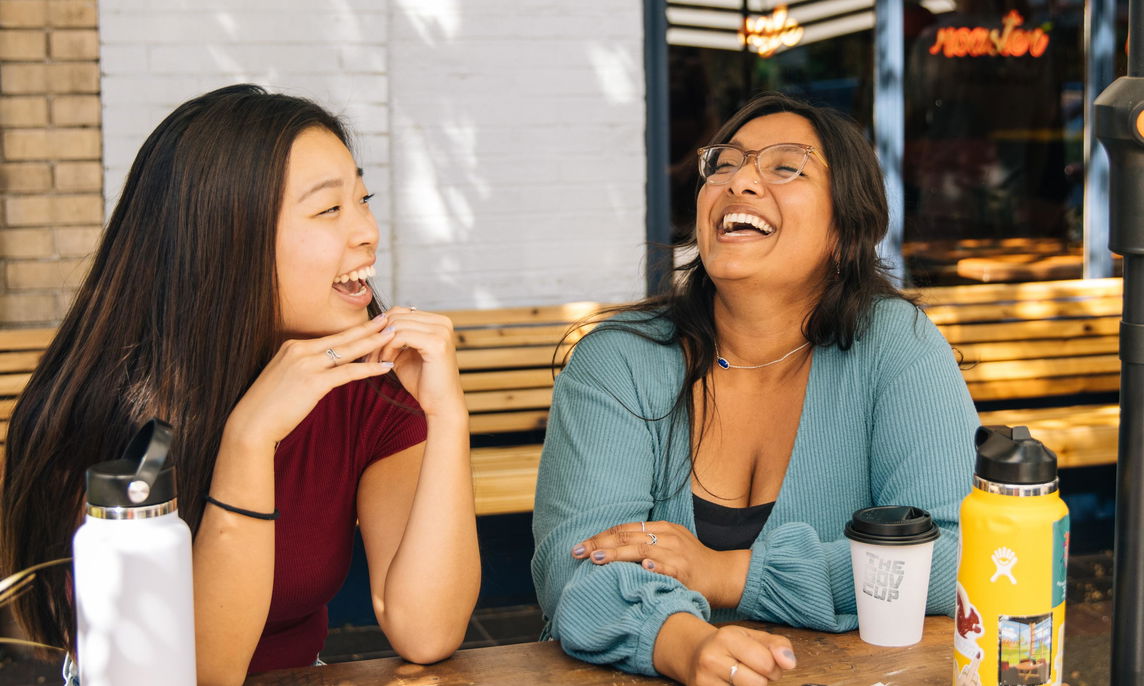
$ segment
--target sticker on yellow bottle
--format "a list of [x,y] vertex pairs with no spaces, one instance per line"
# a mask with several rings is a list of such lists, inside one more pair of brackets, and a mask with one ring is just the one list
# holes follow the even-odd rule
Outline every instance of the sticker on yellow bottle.
[[1002,615],[998,617],[999,657],[998,686],[1037,686],[1050,683],[1050,667],[1052,663],[1053,631],[1052,613],[1039,615],[1025,616]]
[[1052,606],[1056,607],[1066,600],[1068,550],[1069,544],[1070,518],[1067,514],[1053,523],[1053,568],[1052,581],[1053,585],[1052,600]]

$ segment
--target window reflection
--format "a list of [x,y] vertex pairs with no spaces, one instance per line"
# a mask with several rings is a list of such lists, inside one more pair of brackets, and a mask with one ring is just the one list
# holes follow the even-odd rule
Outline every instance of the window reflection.
[[907,25],[905,86],[906,142],[903,164],[905,195],[904,255],[911,280],[918,285],[992,281],[1017,281],[1080,277],[1082,266],[1083,135],[1084,103],[1083,3],[1077,2],[1029,2],[965,0],[953,4],[953,11],[938,13],[914,5]]
[[[1079,278],[1083,270],[1085,65],[1083,0],[903,0],[904,107],[905,111],[903,242],[907,283],[913,285]],[[690,0],[668,3],[672,215],[675,241],[688,234],[694,221],[695,149],[704,144],[715,128],[756,91],[773,89],[834,107],[854,117],[873,137],[874,1],[800,0]],[[1118,47],[1126,38],[1128,0],[1117,0]],[[1116,75],[1125,74],[1125,54],[1117,49]]]

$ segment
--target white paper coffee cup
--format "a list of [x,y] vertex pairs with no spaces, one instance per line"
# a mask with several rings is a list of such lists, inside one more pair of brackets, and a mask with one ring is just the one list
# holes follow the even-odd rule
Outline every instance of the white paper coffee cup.
[[859,635],[864,642],[881,646],[906,646],[915,644],[922,638],[933,546],[940,533],[929,514],[919,508],[904,506],[865,508],[856,512],[844,532],[851,542],[851,556],[859,624]]

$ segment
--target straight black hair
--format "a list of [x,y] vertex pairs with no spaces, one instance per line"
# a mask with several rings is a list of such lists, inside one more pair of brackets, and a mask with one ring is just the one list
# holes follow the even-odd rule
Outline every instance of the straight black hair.
[[[314,126],[330,131],[348,145],[348,133],[338,118],[309,100],[268,92],[255,85],[235,85],[204,94],[179,106],[151,133],[137,155],[86,278],[52,342],[16,404],[10,422],[0,503],[0,577],[41,562],[70,555],[71,537],[82,519],[85,469],[98,462],[119,457],[135,429],[154,416],[173,424],[180,515],[197,531],[226,420],[237,402],[274,354],[282,338],[278,308],[275,239],[290,150],[297,135]],[[33,641],[71,649],[74,645],[74,610],[70,595],[70,569],[55,567],[41,571],[32,589],[13,601],[16,618]],[[378,302],[372,303],[370,314],[381,312]]]

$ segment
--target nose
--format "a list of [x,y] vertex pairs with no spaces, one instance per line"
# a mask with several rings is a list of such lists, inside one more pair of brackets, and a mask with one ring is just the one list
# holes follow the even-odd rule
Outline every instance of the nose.
[[733,175],[728,187],[728,191],[734,194],[745,194],[762,195],[766,185],[759,174],[756,153],[750,152],[739,169]]
[[357,214],[351,227],[350,242],[351,246],[356,247],[362,246],[371,248],[375,248],[379,241],[379,230],[377,222],[368,203],[364,203],[359,206],[361,210]]

